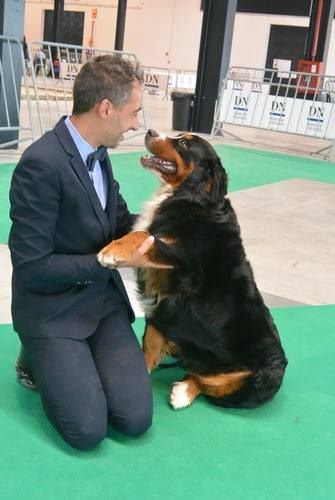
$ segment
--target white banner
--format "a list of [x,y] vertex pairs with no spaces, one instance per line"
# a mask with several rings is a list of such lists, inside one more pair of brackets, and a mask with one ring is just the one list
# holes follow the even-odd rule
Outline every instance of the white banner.
[[68,62],[62,60],[60,63],[60,74],[59,76],[64,79],[73,80],[74,80],[83,65],[84,64]]
[[168,74],[164,74],[154,73],[145,72],[144,75],[144,87],[148,90],[150,94],[155,95],[159,95],[160,93],[167,92],[168,80]]
[[256,84],[252,82],[246,82],[242,85],[237,81],[228,81],[221,100],[220,107],[217,117],[217,121],[221,122],[291,133],[294,133],[329,139],[335,139],[335,103],[332,103],[294,98],[269,95],[269,84]]

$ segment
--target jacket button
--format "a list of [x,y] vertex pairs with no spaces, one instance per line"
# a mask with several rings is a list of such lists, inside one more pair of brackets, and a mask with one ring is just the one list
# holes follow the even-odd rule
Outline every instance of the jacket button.
[[85,286],[92,285],[94,282],[90,280],[87,280],[83,281],[77,281],[76,284],[78,286]]

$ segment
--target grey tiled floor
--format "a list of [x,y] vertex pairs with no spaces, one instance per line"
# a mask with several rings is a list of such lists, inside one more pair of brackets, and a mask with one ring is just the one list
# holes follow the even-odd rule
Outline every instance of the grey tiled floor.
[[230,197],[238,215],[247,254],[253,266],[256,279],[261,291],[271,295],[266,298],[269,303],[279,304],[279,298],[295,302],[317,305],[335,303],[335,232],[333,222],[335,218],[335,185],[301,179],[293,179],[232,193]]
[[[335,303],[335,185],[299,179],[293,179],[232,193],[230,197],[238,215],[248,258],[252,264],[257,282],[267,304],[272,307],[284,307],[311,304],[317,305]],[[228,127],[226,128],[249,142],[238,142],[240,146],[263,148],[295,154],[308,155],[329,144],[329,142],[309,138],[272,133],[257,130]],[[157,97],[146,96],[146,117],[148,126],[171,135],[172,113],[171,102]],[[6,245],[0,245],[0,323],[10,323],[10,279],[11,269],[8,249]],[[142,133],[129,140],[124,141],[116,151],[117,153],[144,150]],[[141,310],[135,298],[133,274],[132,270],[123,270],[123,276],[136,312],[140,316]],[[20,154],[0,152],[0,162],[16,161]],[[232,142],[228,133],[224,138],[214,139],[214,143]],[[21,145],[19,153],[25,147]]]

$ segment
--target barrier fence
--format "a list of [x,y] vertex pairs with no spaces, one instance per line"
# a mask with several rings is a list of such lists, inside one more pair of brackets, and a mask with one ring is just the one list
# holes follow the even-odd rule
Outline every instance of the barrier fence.
[[223,134],[225,124],[230,124],[314,137],[335,141],[335,77],[321,74],[292,71],[280,71],[272,69],[263,69],[240,67],[231,67],[228,72],[227,77],[222,83],[216,107],[212,132],[212,136]]
[[168,68],[152,67],[144,66],[144,85],[150,95],[159,95],[167,99],[172,91],[194,92],[196,83],[196,72],[184,70]]
[[[72,89],[74,80],[82,65],[91,57],[102,54],[116,54],[136,62],[136,56],[131,53],[91,48],[47,42],[32,42],[27,45],[27,50],[24,54],[22,43],[16,38],[0,36],[0,149],[17,148],[20,142],[27,141],[32,141],[54,126],[61,116],[72,114]],[[146,128],[144,108],[142,110],[140,130]],[[130,138],[137,134],[132,132],[126,135],[126,138]]]
[[[117,54],[134,62],[138,61],[133,53],[92,48],[82,46],[59,44],[48,42],[39,42],[32,42],[28,44],[28,59],[25,70],[28,76],[28,80],[30,83],[30,88],[36,89],[36,108],[41,134],[52,128],[61,116],[71,114],[72,110],[72,91],[74,80],[84,63],[94,56],[108,54]],[[144,111],[141,118],[141,128],[146,129]]]
[[[0,148],[10,148],[26,140],[33,141],[35,137],[33,127],[32,102],[33,96],[36,100],[36,89],[30,89],[26,71],[25,70],[25,62],[21,42],[15,38],[0,36]],[[24,119],[21,112],[21,99],[25,99],[27,104]]]
[[[40,41],[28,43],[25,52],[21,41],[15,38],[0,35],[0,149],[17,148],[20,142],[27,141],[32,141],[54,126],[61,116],[70,114],[72,110],[72,89],[74,80],[83,64],[92,57],[101,54],[118,54],[123,57],[136,61],[136,57],[133,53]],[[172,90],[194,91],[196,76],[195,72],[154,67],[143,67],[145,80],[144,85],[146,93],[167,98]],[[142,109],[140,132],[125,134],[129,139],[146,130],[145,103],[144,99]]]
[[[101,54],[116,54],[136,61],[136,56],[131,53],[71,45],[57,44],[49,42],[30,42],[24,54],[22,43],[16,38],[0,36],[0,149],[17,147],[22,141],[32,141],[54,126],[61,116],[70,114],[72,110],[72,89],[74,80],[82,65],[93,56]],[[212,136],[223,135],[225,124],[229,124],[309,136],[331,140],[335,145],[335,77],[321,74],[240,67],[231,67],[221,86],[214,117]],[[168,97],[171,91],[194,92],[196,81],[196,72],[155,67],[143,67],[145,80],[144,85],[147,93],[164,98]],[[145,102],[144,98],[140,132],[146,131]],[[138,134],[129,133],[125,138],[130,138]],[[315,153],[331,150],[330,146]]]

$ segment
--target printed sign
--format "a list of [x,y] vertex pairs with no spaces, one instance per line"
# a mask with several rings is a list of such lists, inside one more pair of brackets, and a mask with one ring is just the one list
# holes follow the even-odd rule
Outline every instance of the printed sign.
[[161,91],[162,92],[166,92],[167,91],[168,79],[168,75],[166,74],[150,73],[145,73],[144,76],[144,86],[147,90],[148,88],[149,93],[155,95],[159,95]]
[[241,82],[237,81],[228,81],[221,100],[217,121],[227,123],[284,132],[300,134],[329,139],[335,139],[335,103],[276,96],[269,95],[269,85],[257,84],[250,82]]
[[72,80],[76,77],[80,70],[83,65],[83,64],[61,61],[60,66],[60,74],[62,78],[66,80],[67,79]]

